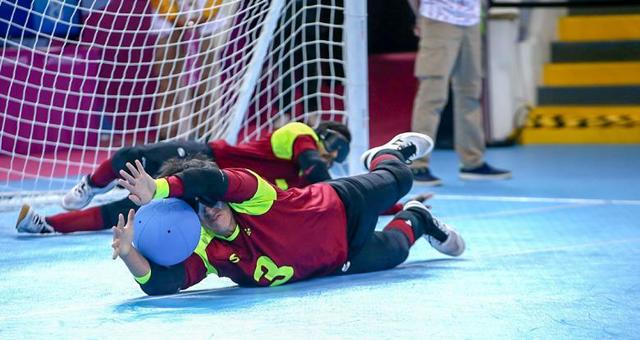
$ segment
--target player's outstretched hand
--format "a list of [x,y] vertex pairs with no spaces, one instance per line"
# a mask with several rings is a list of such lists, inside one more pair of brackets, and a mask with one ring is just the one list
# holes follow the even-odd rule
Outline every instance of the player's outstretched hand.
[[118,183],[127,189],[130,193],[129,197],[136,205],[144,205],[150,202],[155,194],[156,186],[155,180],[148,174],[146,172],[139,160],[135,160],[135,168],[130,162],[126,163],[126,166],[129,172],[122,169],[119,173],[122,178],[118,180]]
[[430,200],[434,195],[434,193],[428,192],[426,193],[421,193],[409,199],[411,200],[415,200],[420,202],[424,204],[427,208],[431,209],[431,206],[427,204],[425,204],[425,201]]
[[117,226],[112,226],[113,235],[113,239],[112,246],[113,250],[112,259],[116,259],[119,255],[122,259],[127,256],[131,250],[134,232],[134,219],[135,211],[131,208],[128,213],[126,224],[123,214],[119,214]]
[[434,193],[428,192],[426,193],[422,193],[415,196],[410,199],[411,200],[415,200],[420,202],[423,203],[426,201],[431,199],[434,195]]

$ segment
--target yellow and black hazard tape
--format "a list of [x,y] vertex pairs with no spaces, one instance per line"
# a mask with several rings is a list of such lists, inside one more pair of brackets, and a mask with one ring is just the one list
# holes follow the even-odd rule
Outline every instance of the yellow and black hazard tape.
[[629,128],[640,127],[640,115],[618,114],[590,115],[577,115],[573,114],[569,115],[557,114],[534,114],[530,115],[527,121],[526,127],[535,129],[542,128],[554,128],[558,129],[565,128],[599,128],[622,127]]

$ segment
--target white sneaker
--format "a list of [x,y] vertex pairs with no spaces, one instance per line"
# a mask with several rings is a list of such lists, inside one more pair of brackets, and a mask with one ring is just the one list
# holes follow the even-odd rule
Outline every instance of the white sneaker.
[[53,233],[54,231],[53,227],[46,222],[45,218],[36,213],[28,204],[23,205],[18,217],[16,224],[16,230],[20,233],[31,233],[38,234]]
[[117,183],[113,181],[103,188],[91,186],[88,179],[88,174],[68,192],[63,196],[61,204],[62,207],[67,210],[78,210],[83,208],[89,204],[95,195],[110,191]]
[[364,152],[361,157],[361,161],[363,162],[366,169],[368,169],[374,157],[382,150],[393,150],[398,151],[405,157],[405,162],[409,163],[414,159],[423,157],[433,150],[434,142],[429,136],[423,134],[412,132],[406,132],[395,136],[387,143],[381,146],[375,147]]
[[406,210],[410,208],[423,210],[437,228],[447,235],[447,239],[443,242],[441,242],[427,233],[424,236],[433,248],[444,254],[452,256],[459,256],[465,251],[465,242],[459,233],[451,227],[435,218],[427,207],[421,202],[413,200],[406,203],[404,206],[403,210]]

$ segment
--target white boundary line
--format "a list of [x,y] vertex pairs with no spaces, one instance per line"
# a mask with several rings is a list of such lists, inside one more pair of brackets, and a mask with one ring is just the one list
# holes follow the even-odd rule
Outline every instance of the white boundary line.
[[562,205],[557,205],[542,207],[527,208],[523,209],[504,210],[492,212],[474,214],[462,215],[443,215],[442,218],[447,221],[452,220],[463,220],[480,218],[493,217],[508,216],[540,212],[547,211],[567,209],[580,208],[588,206],[587,204],[564,204]]
[[628,200],[606,199],[592,199],[570,198],[535,197],[500,196],[474,195],[437,194],[433,197],[436,199],[449,200],[464,200],[483,201],[506,202],[517,202],[530,203],[534,202],[545,203],[566,203],[589,204],[602,204],[625,205],[640,205],[640,200]]
[[640,238],[633,238],[631,239],[626,239],[614,240],[602,242],[597,242],[578,244],[576,245],[560,246],[544,248],[530,250],[526,250],[515,252],[492,254],[483,255],[475,256],[468,259],[472,260],[482,260],[496,258],[516,256],[534,254],[538,253],[553,252],[578,249],[583,248],[587,248],[597,246],[617,244],[636,243],[640,243]]

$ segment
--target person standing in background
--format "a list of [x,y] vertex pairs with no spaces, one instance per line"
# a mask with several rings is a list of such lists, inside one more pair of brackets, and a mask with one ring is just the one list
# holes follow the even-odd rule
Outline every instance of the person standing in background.
[[[482,53],[480,25],[481,0],[407,0],[416,17],[414,32],[419,38],[419,47],[415,67],[415,74],[419,82],[419,87],[415,98],[412,119],[412,131],[426,134],[435,140],[442,113],[448,99],[449,84],[453,94],[454,145],[461,162],[459,177],[466,180],[487,179],[506,179],[511,177],[510,171],[495,168],[484,162],[485,145],[480,98],[482,87]],[[431,173],[429,166],[429,158],[425,157],[414,161],[411,168],[416,181],[431,185],[441,185],[442,181]]]
[[161,141],[177,136],[181,118],[194,129],[198,131],[197,137],[201,137],[208,132],[208,113],[215,110],[215,96],[217,84],[216,60],[220,50],[219,47],[226,41],[228,33],[227,27],[232,21],[231,17],[237,5],[238,1],[208,0],[149,0],[153,13],[151,28],[158,36],[155,46],[154,56],[155,62],[153,67],[158,80],[158,96],[154,102],[154,110],[158,112],[159,136]]

